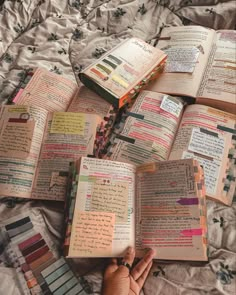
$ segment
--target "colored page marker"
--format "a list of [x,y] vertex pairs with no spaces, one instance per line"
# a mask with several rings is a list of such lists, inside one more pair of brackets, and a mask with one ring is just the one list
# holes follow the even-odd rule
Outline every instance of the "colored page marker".
[[178,200],[177,203],[179,203],[181,205],[198,205],[199,203],[199,202],[198,198],[182,198]]
[[16,95],[13,100],[14,104],[15,102],[16,104],[19,99],[21,95],[24,90],[24,89],[21,88]]

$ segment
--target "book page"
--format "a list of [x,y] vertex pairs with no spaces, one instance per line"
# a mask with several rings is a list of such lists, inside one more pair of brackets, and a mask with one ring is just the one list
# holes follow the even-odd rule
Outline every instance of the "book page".
[[114,234],[115,218],[115,214],[113,213],[104,212],[80,211],[78,215],[74,215],[74,219],[72,231],[70,257],[106,257],[112,255],[112,245]]
[[109,150],[109,154],[112,160],[130,163],[137,165],[153,161],[167,160],[170,152],[171,148],[181,117],[184,103],[181,100],[170,96],[148,91],[142,91],[140,95],[138,96],[127,117],[123,130],[116,138],[114,142],[113,147]]
[[73,82],[61,76],[46,70],[38,68],[24,90],[21,94],[19,98],[16,103],[20,105],[29,105],[38,106],[43,108],[50,112],[61,111],[66,111],[68,107],[71,100],[78,91],[78,86]]
[[203,79],[197,96],[200,97],[218,100],[229,103],[236,104],[236,54],[235,56],[236,48],[236,31],[229,30],[216,31],[216,36],[214,42]]
[[[149,90],[164,93],[196,97],[198,89],[200,85],[202,77],[209,55],[214,37],[215,31],[211,29],[198,26],[188,26],[186,27],[178,27],[164,28],[161,34],[161,37],[158,43],[157,47],[167,53],[167,56],[169,51],[171,62],[168,62],[168,55],[167,58],[168,72],[163,73],[146,88]],[[193,57],[190,61],[190,55]],[[175,55],[179,52],[178,56]]]
[[[225,186],[225,179],[234,176],[233,161],[233,155],[231,160],[229,155],[234,153],[235,146],[234,142],[235,124],[236,117],[228,113],[205,106],[196,104],[188,106],[184,112],[172,150],[169,159],[193,158],[198,160],[201,165],[203,165],[204,169],[207,196],[217,199],[228,205],[232,202],[233,194],[232,190],[235,185],[235,181],[231,180],[229,186],[228,182]],[[228,168],[232,166],[232,171]]]
[[200,166],[194,164],[193,159],[188,160],[170,161],[155,163],[151,166],[144,165],[144,170],[142,165],[137,167],[136,194],[136,202],[137,206],[136,217],[136,248],[138,251],[144,248],[153,248],[157,250],[157,259],[183,260],[207,260],[206,249],[203,239],[206,235],[206,224],[203,225],[201,221],[205,214],[201,209],[201,204],[205,203],[204,194],[197,189],[203,190],[203,179],[200,178]]
[[[99,117],[95,115],[89,115],[77,113],[72,113],[66,112],[62,114],[60,111],[59,113],[50,113],[48,116],[47,129],[46,129],[41,151],[34,184],[33,189],[32,196],[37,199],[47,199],[51,200],[64,201],[69,167],[69,163],[78,159],[83,156],[92,155],[93,153],[94,144],[97,126],[101,121]],[[75,114],[76,116],[70,115]],[[65,126],[65,121],[67,125]]]
[[[31,196],[32,187],[41,146],[48,113],[47,111],[37,107],[21,106],[14,105],[12,106],[5,106],[1,108],[0,117],[0,130],[4,133],[4,123],[13,124],[15,132],[12,129],[12,124],[11,126],[12,138],[17,131],[17,138],[22,127],[19,127],[20,124],[28,125],[25,129],[27,136],[21,136],[21,139],[17,140],[18,146],[11,143],[11,147],[9,147],[7,156],[0,155],[0,194],[6,196],[10,196],[26,198],[30,198]],[[14,151],[11,149],[19,149],[18,151]],[[14,124],[8,122],[10,121],[14,122]],[[8,136],[8,140],[12,139]],[[15,123],[20,121],[21,123]],[[21,143],[21,149],[19,146]]]
[[[134,204],[135,171],[135,166],[128,164],[92,158],[82,158],[81,160],[76,199],[74,215],[72,226],[72,233],[68,256],[71,257],[74,243],[73,234],[73,230],[77,222],[76,220],[80,213],[80,211],[93,212],[107,212],[115,215],[115,219],[114,236],[112,244],[112,251],[107,253],[105,257],[119,257],[123,255],[128,246],[134,246],[135,241]],[[94,257],[99,256],[98,253],[94,253]],[[78,252],[76,256],[80,255]]]
[[112,105],[102,98],[97,94],[86,87],[85,86],[81,86],[78,93],[74,97],[68,109],[68,112],[75,112],[91,114],[95,114],[99,116],[103,119],[103,118],[108,116],[112,111],[113,109]]
[[28,157],[29,155],[32,141],[32,137],[34,132],[35,123],[34,121],[30,121],[18,119],[17,120],[13,119],[9,119],[8,122],[3,123],[2,130],[0,136],[0,156],[5,157],[17,158],[24,159]]

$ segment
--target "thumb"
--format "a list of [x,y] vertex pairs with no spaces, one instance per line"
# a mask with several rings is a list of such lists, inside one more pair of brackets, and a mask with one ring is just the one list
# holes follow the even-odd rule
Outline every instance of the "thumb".
[[[131,268],[135,257],[135,249],[133,247],[129,247],[126,252],[123,259],[122,258],[122,262],[127,263],[128,263]],[[129,274],[129,270],[130,271],[128,267],[123,265],[120,265],[118,269],[119,272],[124,272]]]

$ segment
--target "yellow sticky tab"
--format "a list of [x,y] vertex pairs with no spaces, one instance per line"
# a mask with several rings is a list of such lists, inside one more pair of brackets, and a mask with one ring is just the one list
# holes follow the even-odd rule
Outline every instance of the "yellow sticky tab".
[[54,112],[51,126],[50,133],[55,133],[80,135],[84,135],[85,123],[85,114],[80,113],[64,112]]
[[137,170],[137,173],[151,172],[155,172],[156,171],[156,167],[155,163],[147,163],[149,164],[145,164],[138,166],[136,172]]
[[27,106],[12,106],[8,108],[8,112],[13,113],[27,113],[29,111],[29,107]]
[[113,80],[118,83],[125,88],[128,88],[129,84],[122,79],[118,76],[117,75],[113,75],[112,77],[112,81]]

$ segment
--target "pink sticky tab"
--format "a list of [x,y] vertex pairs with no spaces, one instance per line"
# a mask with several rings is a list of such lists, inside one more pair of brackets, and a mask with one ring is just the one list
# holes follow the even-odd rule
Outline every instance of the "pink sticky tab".
[[16,104],[19,99],[21,95],[24,90],[24,89],[21,88],[16,95],[13,100],[14,104],[15,102]]
[[188,236],[198,236],[202,235],[202,229],[200,228],[198,229],[189,229],[183,230],[181,231],[181,235]]

